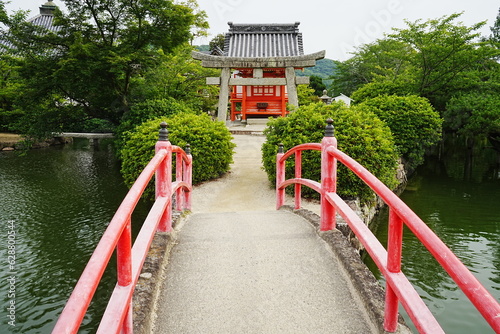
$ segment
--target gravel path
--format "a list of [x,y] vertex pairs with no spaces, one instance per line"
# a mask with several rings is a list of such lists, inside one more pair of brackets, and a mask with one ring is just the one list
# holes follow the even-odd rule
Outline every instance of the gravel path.
[[[275,192],[261,166],[261,147],[265,140],[263,136],[234,135],[234,142],[237,146],[231,171],[221,178],[198,186],[193,190],[192,212],[181,227],[166,270],[159,300],[156,309],[153,333],[343,333],[371,333],[375,332],[338,260],[308,222],[291,212],[276,209]],[[315,212],[319,211],[318,204],[304,202],[304,207]],[[289,197],[286,204],[292,204],[293,200]]]
[[[276,196],[274,186],[272,188],[265,172],[262,167],[261,148],[265,140],[264,136],[240,135],[234,135],[234,142],[237,146],[235,150],[234,162],[229,173],[217,180],[208,182],[194,188],[192,202],[192,209],[193,213],[211,212],[234,212],[264,210],[276,210]],[[304,201],[303,207],[312,211],[318,213],[319,209],[317,204]],[[293,200],[287,197],[287,204],[292,204]]]

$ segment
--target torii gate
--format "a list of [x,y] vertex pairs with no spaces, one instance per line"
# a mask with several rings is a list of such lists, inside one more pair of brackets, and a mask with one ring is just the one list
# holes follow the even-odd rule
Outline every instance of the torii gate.
[[[222,70],[220,77],[207,77],[207,84],[220,85],[220,90],[218,110],[218,119],[223,121],[227,120],[227,108],[232,87],[242,87],[242,89],[233,88],[233,96],[237,95],[237,91],[241,92],[242,112],[244,120],[248,114],[285,115],[287,102],[298,107],[297,84],[309,84],[309,77],[296,77],[295,70],[316,65],[316,60],[325,58],[325,51],[307,55],[303,55],[302,36],[298,31],[299,22],[292,24],[234,24],[229,21],[230,31],[226,35],[223,55],[219,56],[196,52],[192,52],[192,58],[202,61],[202,66],[209,68],[218,68]],[[269,94],[261,94],[259,98],[255,98],[255,91],[249,87],[261,87],[260,92],[262,93],[262,87],[269,87]],[[268,103],[265,101],[273,96],[273,101],[278,101],[279,106],[273,110],[266,110]],[[232,103],[232,111],[231,120],[234,120],[234,104]],[[238,74],[232,77],[232,70],[236,70]]]

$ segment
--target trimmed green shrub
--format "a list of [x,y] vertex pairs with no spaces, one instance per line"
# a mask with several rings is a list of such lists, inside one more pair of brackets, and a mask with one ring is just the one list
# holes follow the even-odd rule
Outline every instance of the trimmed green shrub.
[[426,98],[413,95],[407,96],[384,95],[364,101],[357,107],[374,113],[389,126],[393,134],[396,145],[400,154],[406,161],[409,167],[413,168],[423,163],[425,151],[440,140],[442,131],[442,120],[438,112],[436,112]]
[[[372,113],[361,111],[353,107],[349,108],[339,102],[329,105],[317,103],[301,107],[286,118],[281,117],[270,121],[264,132],[267,139],[262,148],[264,168],[268,175],[269,180],[274,184],[276,179],[276,155],[279,142],[283,143],[286,150],[303,143],[319,143],[323,139],[326,119],[330,118],[334,119],[335,133],[339,149],[355,159],[375,175],[391,189],[397,185],[396,176],[397,160],[398,158],[390,129]],[[373,196],[371,190],[353,173],[339,162],[338,167],[338,194],[344,198],[359,198],[364,201],[370,200]],[[304,151],[302,169],[304,178],[320,181],[321,177],[321,164],[320,151]],[[293,178],[295,165],[291,157],[286,165],[286,178]],[[307,197],[313,195],[314,191],[304,187],[303,194]],[[288,187],[287,191],[291,191],[293,187]]]
[[137,126],[148,120],[160,117],[169,117],[173,115],[184,113],[190,113],[195,114],[197,113],[184,103],[176,100],[173,98],[169,97],[164,99],[151,100],[147,100],[133,104],[129,110],[125,112],[119,125],[116,130],[116,137],[115,144],[119,152],[120,152],[124,144],[126,133],[132,130]]
[[[172,144],[183,148],[190,143],[193,160],[193,185],[219,177],[228,171],[233,160],[233,155],[235,144],[231,142],[232,136],[223,122],[215,122],[207,115],[179,114],[166,118],[158,118],[145,122],[131,131],[125,134],[124,146],[121,151],[122,161],[121,172],[127,185],[131,186],[141,172],[154,155],[154,147],[158,139],[158,132],[160,128],[160,123],[164,121],[168,123],[169,139]],[[144,195],[148,199],[154,199],[154,187],[150,186]]]
[[352,93],[351,97],[356,103],[360,103],[370,99],[375,98],[382,95],[393,95],[404,96],[411,95],[413,90],[412,89],[411,83],[401,79],[389,80],[385,80],[381,78],[365,84],[354,92]]

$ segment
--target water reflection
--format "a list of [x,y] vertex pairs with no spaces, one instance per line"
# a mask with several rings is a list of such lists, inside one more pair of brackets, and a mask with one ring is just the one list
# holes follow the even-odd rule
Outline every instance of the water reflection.
[[[428,157],[425,165],[419,168],[401,197],[449,247],[473,273],[495,298],[500,299],[500,251],[499,247],[500,211],[500,186],[498,152],[486,147],[470,150],[440,151],[438,156]],[[493,333],[493,331],[446,273],[408,229],[404,229],[403,270],[432,311],[447,333]],[[387,240],[387,211],[379,215],[377,236],[385,246]],[[375,267],[369,259],[370,266]]]
[[[0,154],[0,199],[2,206],[0,213],[0,223],[4,226],[10,222],[14,222],[16,233],[16,327],[9,326],[5,306],[1,312],[0,333],[50,333],[56,320],[100,237],[127,191],[119,172],[119,164],[114,157],[111,146],[107,145],[96,151],[85,143],[77,142],[75,147],[50,148],[30,151],[27,156],[21,157],[12,152]],[[82,333],[95,332],[97,318],[105,305],[102,301],[92,304],[91,310],[85,319]],[[106,279],[96,294],[97,300],[104,300],[115,284],[114,261],[106,273]],[[8,297],[7,285],[1,284],[0,291],[2,305],[6,305],[13,299]],[[7,236],[3,232],[0,237],[0,251],[5,254],[7,247]],[[147,209],[147,205],[142,203],[137,220],[139,224]],[[8,272],[2,269],[0,276],[2,283],[7,279]]]

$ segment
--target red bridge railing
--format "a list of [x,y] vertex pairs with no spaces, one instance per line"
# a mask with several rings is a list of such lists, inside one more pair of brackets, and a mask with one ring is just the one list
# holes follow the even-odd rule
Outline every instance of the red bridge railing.
[[[117,252],[117,283],[108,303],[97,332],[102,334],[119,333],[132,333],[132,309],[131,304],[132,296],[148,251],[156,232],[169,232],[172,228],[172,196],[176,193],[176,209],[180,211],[191,208],[192,174],[192,159],[189,148],[185,151],[178,147],[171,144],[168,140],[167,124],[162,122],[158,141],[155,147],[155,155],[134,183],[115,214],[92,255],[58,320],[52,333],[77,333],[102,276],[115,248]],[[131,216],[146,187],[155,173],[156,199],[133,245],[131,235]],[[172,156],[176,153],[176,180],[172,183]]]
[[[301,186],[305,185],[319,193],[321,197],[321,211],[320,230],[325,231],[336,228],[336,213],[340,214],[363,245],[386,279],[386,288],[384,329],[388,332],[396,332],[398,324],[398,306],[400,302],[419,332],[433,334],[444,333],[436,319],[401,270],[403,223],[407,226],[447,272],[491,326],[496,333],[500,333],[500,305],[456,256],[412,210],[378,179],[361,165],[344,153],[338,150],[333,131],[333,121],[329,119],[322,142],[299,145],[284,153],[282,144],[277,155],[277,175],[276,184],[278,209],[285,204],[285,188],[290,185],[295,185],[295,209],[301,209]],[[388,246],[386,250],[369,229],[357,215],[336,193],[336,170],[337,162],[344,164],[368,185],[390,208]],[[301,178],[302,153],[305,149],[321,151],[321,183]],[[285,180],[285,162],[293,154],[295,158],[295,178]]]

